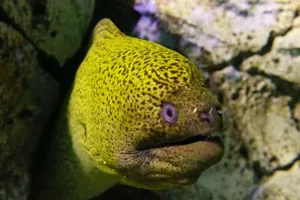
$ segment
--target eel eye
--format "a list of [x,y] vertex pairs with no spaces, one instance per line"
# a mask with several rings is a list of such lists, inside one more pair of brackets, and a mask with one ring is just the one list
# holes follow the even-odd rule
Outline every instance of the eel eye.
[[162,108],[162,116],[166,122],[170,123],[172,124],[177,122],[178,116],[178,115],[175,108],[172,104],[165,103]]

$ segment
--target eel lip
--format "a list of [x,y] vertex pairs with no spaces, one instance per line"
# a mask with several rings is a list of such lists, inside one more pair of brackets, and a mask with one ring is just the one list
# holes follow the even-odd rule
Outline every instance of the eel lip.
[[138,150],[145,150],[149,149],[160,148],[176,146],[182,146],[192,144],[198,142],[207,142],[216,144],[222,146],[223,144],[221,134],[220,132],[213,132],[213,133],[202,135],[204,134],[198,134],[194,136],[187,137],[183,139],[171,140],[166,141],[162,141],[144,145],[143,144],[141,148],[138,148]]

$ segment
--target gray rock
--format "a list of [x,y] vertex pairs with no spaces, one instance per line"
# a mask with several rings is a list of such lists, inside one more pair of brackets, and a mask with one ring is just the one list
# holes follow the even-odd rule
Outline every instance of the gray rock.
[[255,52],[259,51],[266,45],[271,34],[275,35],[282,34],[292,26],[292,21],[296,11],[296,7],[285,3],[277,3],[273,0],[244,1],[236,0],[220,1],[216,0],[212,1],[206,0],[171,0],[136,0],[137,8],[142,14],[147,12],[156,15],[160,21],[162,27],[174,34],[182,36],[180,40],[181,50],[199,65],[211,64],[215,65],[229,61],[237,56],[242,52]]
[[294,108],[293,112],[293,116],[296,121],[298,121],[298,126],[300,129],[300,102],[297,102],[297,103]]
[[269,200],[280,199],[295,200],[299,200],[300,198],[299,194],[300,178],[300,162],[295,162],[291,169],[276,172],[276,173],[262,184],[259,189],[253,194],[252,199],[255,200]]
[[37,57],[37,50],[15,30],[9,25],[0,22],[0,116],[0,199],[26,199],[29,187],[30,177],[29,170],[33,162],[33,156],[38,144],[40,135],[51,113],[57,99],[59,87],[57,82],[41,69]]
[[289,104],[292,99],[288,96],[279,96],[276,92],[276,85],[269,79],[258,75],[252,76],[244,72],[240,72],[244,75],[241,81],[233,81],[219,77],[227,77],[226,74],[227,68],[213,75],[216,77],[215,80],[220,82],[221,84],[219,88],[223,92],[223,96],[226,107],[230,110],[234,122],[239,132],[239,136],[244,143],[247,151],[247,156],[248,162],[266,171],[266,173],[271,172],[277,168],[284,166],[288,164],[297,157],[300,149],[300,133],[294,120],[293,119],[293,115]]
[[248,59],[243,63],[242,68],[243,70],[248,71],[255,69],[256,70],[264,72],[264,73],[277,76],[287,81],[295,83],[300,84],[300,40],[295,39],[300,37],[300,17],[295,18],[293,26],[294,28],[285,35],[276,37],[273,44],[271,51],[266,54],[262,56],[258,55],[253,56]]

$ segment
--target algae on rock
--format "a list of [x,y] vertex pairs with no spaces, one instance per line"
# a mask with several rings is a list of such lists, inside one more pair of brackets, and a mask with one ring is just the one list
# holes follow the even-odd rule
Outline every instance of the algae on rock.
[[86,1],[76,0],[78,1],[64,0],[59,2],[55,0],[33,1],[26,0],[18,1],[2,0],[0,6],[2,21],[0,25],[0,129],[0,199],[27,199],[31,176],[29,171],[34,159],[34,152],[37,149],[40,136],[56,104],[58,98],[59,86],[57,82],[49,75],[43,69],[47,63],[42,63],[39,57],[39,53],[43,52],[52,57],[62,65],[78,50],[92,16],[95,2],[91,0]]
[[41,69],[37,57],[37,50],[15,30],[9,25],[0,22],[0,42],[1,46],[0,53],[0,143],[0,199],[26,199],[29,187],[30,177],[29,170],[33,161],[33,153],[36,149],[38,145],[39,137],[48,119],[57,100],[59,87],[57,82]]
[[9,0],[2,0],[0,7],[1,7],[8,16],[37,47],[58,60],[61,65],[75,53],[81,45],[81,41],[93,14],[95,1],[91,0],[47,0],[39,1],[21,0],[17,2]]

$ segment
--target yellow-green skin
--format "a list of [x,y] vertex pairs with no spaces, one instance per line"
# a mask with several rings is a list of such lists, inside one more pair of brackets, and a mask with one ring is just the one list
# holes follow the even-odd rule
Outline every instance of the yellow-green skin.
[[[191,184],[195,182],[203,171],[220,160],[223,153],[223,148],[221,144],[205,141],[201,141],[183,145],[170,145],[200,133],[206,135],[220,128],[220,126],[212,126],[199,119],[199,114],[210,105],[219,106],[218,100],[204,87],[201,74],[189,60],[181,55],[158,44],[126,36],[108,19],[102,19],[95,28],[90,48],[84,60],[78,70],[72,87],[59,115],[56,127],[45,147],[33,185],[32,199],[79,199],[88,199],[99,194],[118,182],[138,187],[150,189],[162,189]],[[163,103],[169,103],[175,106],[178,116],[178,121],[174,124],[166,122],[161,115],[161,111]]]

